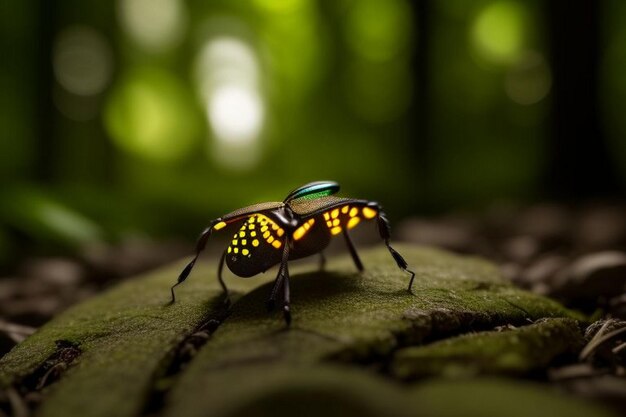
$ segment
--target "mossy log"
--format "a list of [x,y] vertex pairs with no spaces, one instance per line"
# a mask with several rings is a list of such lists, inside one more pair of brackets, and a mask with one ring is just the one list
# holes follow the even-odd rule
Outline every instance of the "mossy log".
[[[396,267],[385,248],[379,247],[361,252],[367,271],[357,274],[348,255],[330,261],[323,272],[312,265],[293,267],[291,280],[293,321],[291,328],[286,328],[280,312],[268,313],[264,304],[271,288],[272,271],[252,279],[229,278],[234,302],[227,306],[215,277],[215,263],[205,262],[178,290],[178,302],[169,306],[169,288],[183,265],[177,264],[127,282],[65,312],[0,359],[0,387],[10,392],[41,391],[42,399],[34,412],[40,416],[128,416],[155,415],[173,416],[298,415],[451,415],[433,401],[418,401],[424,389],[445,393],[448,382],[402,382],[393,369],[408,350],[437,346],[440,340],[507,325],[525,326],[544,318],[562,318],[549,322],[554,335],[573,331],[583,317],[551,300],[520,290],[504,282],[494,265],[480,259],[453,255],[439,250],[402,245],[397,246],[416,273],[413,295],[407,292],[408,275]],[[535,394],[558,409],[574,415],[581,410],[608,416],[603,409],[574,401],[527,388],[507,390],[508,397],[523,401]],[[518,372],[547,366],[553,358],[579,348],[575,341],[556,344],[549,358],[536,358],[531,349],[515,351],[534,364]],[[528,325],[524,335],[546,341],[546,333]],[[484,361],[484,353],[477,349],[464,352],[468,361]],[[494,355],[512,348],[499,340],[490,350]],[[450,396],[460,392],[458,385],[450,386]],[[193,355],[183,353],[190,346],[199,352]],[[446,374],[436,370],[427,372],[431,377]],[[509,409],[500,408],[499,416]]]

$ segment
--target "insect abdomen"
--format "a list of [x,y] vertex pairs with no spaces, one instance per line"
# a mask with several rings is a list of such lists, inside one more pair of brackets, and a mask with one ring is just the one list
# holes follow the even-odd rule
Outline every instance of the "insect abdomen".
[[281,261],[284,243],[285,231],[275,222],[267,216],[260,214],[256,214],[251,216],[233,236],[231,243],[228,247],[226,252],[226,263],[229,269],[235,274],[241,277],[249,277],[265,271]]

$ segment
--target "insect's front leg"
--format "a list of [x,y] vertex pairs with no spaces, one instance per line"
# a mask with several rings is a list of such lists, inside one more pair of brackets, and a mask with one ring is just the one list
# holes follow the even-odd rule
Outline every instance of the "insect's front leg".
[[289,265],[285,264],[284,274],[283,293],[284,296],[283,301],[283,314],[286,323],[289,327],[291,323],[290,300],[290,286],[289,277],[288,266]]
[[283,283],[283,276],[280,272],[280,267],[279,269],[279,273],[272,287],[272,289],[270,293],[270,296],[267,302],[267,310],[270,312],[274,310],[277,295]]
[[376,205],[377,213],[378,228],[380,235],[399,268],[409,273],[411,276],[408,288],[408,292],[412,292],[412,287],[414,280],[415,276],[414,272],[408,269],[408,265],[404,258],[390,245],[391,228],[388,220],[385,214],[382,210],[380,206]]

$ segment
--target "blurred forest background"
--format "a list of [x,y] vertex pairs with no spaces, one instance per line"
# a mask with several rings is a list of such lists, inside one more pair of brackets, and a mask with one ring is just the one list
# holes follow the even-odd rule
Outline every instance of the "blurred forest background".
[[622,198],[626,177],[626,1],[404,0],[252,0],[248,1],[132,0],[86,2],[76,0],[0,1],[0,266],[9,268],[25,255],[73,253],[90,245],[111,244],[129,239],[193,239],[208,220],[239,207],[260,201],[280,200],[293,188],[311,180],[331,179],[341,182],[344,194],[381,201],[394,221],[415,214],[482,208],[497,201],[527,202],[545,200],[581,201],[593,198]]

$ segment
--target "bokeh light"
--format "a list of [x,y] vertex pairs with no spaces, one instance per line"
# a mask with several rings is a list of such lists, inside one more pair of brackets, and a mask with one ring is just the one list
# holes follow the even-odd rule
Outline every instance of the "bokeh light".
[[208,39],[199,52],[195,66],[195,77],[201,99],[205,107],[207,118],[212,134],[209,138],[209,152],[215,161],[226,167],[242,169],[249,168],[259,161],[260,143],[265,117],[265,106],[263,101],[260,83],[260,70],[257,57],[252,47],[240,38],[228,35],[223,35]]
[[215,89],[210,98],[208,105],[208,117],[216,138],[220,140],[243,146],[247,146],[257,138],[261,129],[263,120],[263,105],[256,91],[240,85],[226,85]]
[[183,0],[120,0],[118,4],[118,11],[120,23],[125,31],[134,42],[146,50],[152,52],[159,52],[169,50],[181,42],[184,36],[188,22],[188,13]]
[[108,84],[111,78],[113,66],[111,50],[106,39],[93,28],[85,26],[72,26],[61,30],[55,41],[52,60],[55,79],[68,92],[82,96],[89,96],[101,93]]
[[347,10],[344,32],[345,39],[351,59],[345,69],[344,80],[346,101],[357,117],[364,121],[379,124],[389,123],[401,117],[410,102],[412,89],[410,61],[411,57],[409,47],[413,31],[412,11],[409,4],[403,0],[365,0],[350,3]]
[[360,0],[352,3],[349,9],[345,28],[347,45],[357,54],[366,59],[373,61],[385,61],[393,58],[403,51],[409,45],[412,26],[411,17],[411,8],[405,0]]
[[527,35],[528,25],[528,15],[524,5],[517,1],[496,1],[483,8],[476,17],[471,28],[471,39],[473,48],[479,58],[491,64],[511,64],[517,59],[523,50]]
[[176,76],[164,70],[156,68],[133,69],[123,77],[108,101],[105,116],[105,124],[111,136],[120,148],[134,155],[157,161],[177,161],[189,153],[200,134],[201,125],[198,120],[197,113],[192,94]]
[[289,14],[299,10],[306,6],[311,1],[307,0],[278,0],[280,1],[272,0],[254,0],[255,5],[260,8],[272,13],[285,14]]
[[254,0],[258,17],[255,28],[259,41],[259,55],[262,59],[268,74],[271,74],[271,81],[266,93],[276,99],[275,103],[280,106],[283,113],[289,112],[291,117],[273,121],[283,127],[298,115],[293,110],[293,106],[301,106],[322,80],[328,65],[327,44],[328,39],[321,21],[322,17],[317,2],[313,0],[290,0],[284,1]]
[[[0,140],[0,170],[5,183],[38,185],[65,206],[107,228],[140,230],[152,235],[191,236],[206,218],[257,201],[278,199],[286,190],[319,177],[341,181],[345,194],[381,200],[393,217],[485,204],[496,198],[522,200],[545,195],[547,167],[562,148],[561,129],[581,123],[589,128],[569,136],[592,149],[594,140],[605,145],[625,181],[626,175],[626,121],[621,112],[626,95],[626,7],[617,0],[585,3],[584,7],[524,0],[438,1],[384,0],[252,0],[248,1],[118,0],[101,2],[7,2],[0,19],[2,31],[0,77],[0,124],[6,140]],[[0,223],[0,246],[3,234],[15,248],[23,234],[37,242],[38,221],[71,224],[56,209],[32,215],[34,227],[14,230]],[[582,33],[565,14],[572,14],[590,25]],[[585,66],[574,58],[586,52]],[[589,83],[576,82],[590,73]],[[570,117],[578,111],[589,118]],[[130,220],[128,204],[136,214]],[[156,207],[152,217],[142,215]]]
[[546,97],[550,90],[551,86],[551,75],[550,70],[545,60],[542,55],[535,51],[528,51],[520,57],[518,62],[513,65],[507,73],[505,79],[505,90],[508,97],[516,103],[523,105],[531,105],[540,101]]

